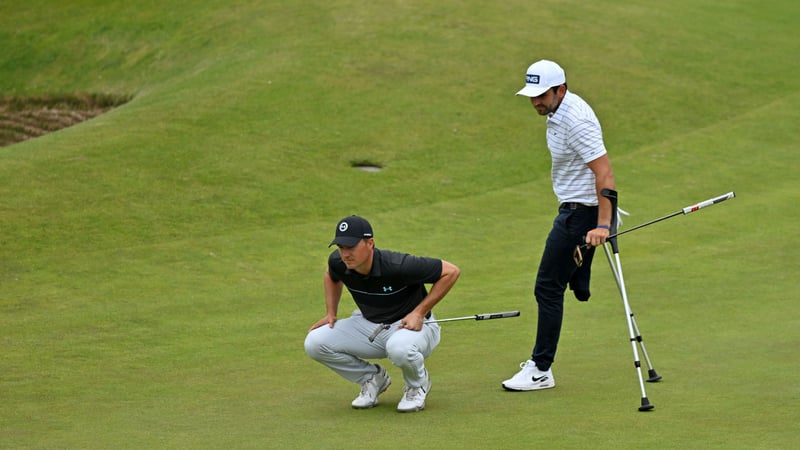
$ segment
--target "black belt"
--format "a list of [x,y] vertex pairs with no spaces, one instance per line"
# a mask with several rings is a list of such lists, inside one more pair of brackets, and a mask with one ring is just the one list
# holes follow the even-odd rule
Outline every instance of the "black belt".
[[587,205],[580,203],[571,202],[568,202],[560,204],[559,208],[575,210],[578,209],[586,209],[595,208],[598,206]]

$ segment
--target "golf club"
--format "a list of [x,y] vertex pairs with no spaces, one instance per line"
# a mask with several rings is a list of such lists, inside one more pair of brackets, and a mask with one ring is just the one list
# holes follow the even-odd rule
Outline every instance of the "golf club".
[[[619,236],[656,223],[680,215],[685,215],[690,213],[735,197],[735,193],[732,191],[725,194],[685,207],[678,211],[650,221],[620,232],[613,233],[606,239],[610,240]],[[579,247],[584,250],[589,247],[589,244],[584,244]]]
[[437,323],[454,321],[469,320],[487,320],[494,319],[515,317],[520,316],[520,311],[506,311],[508,312],[490,313],[478,314],[470,316],[452,318],[429,320],[425,321],[425,323]]
[[[516,310],[512,311],[479,314],[468,316],[451,318],[441,319],[426,320],[424,324],[468,320],[487,320],[505,318],[516,317],[520,315],[520,311]],[[369,337],[369,342],[373,342],[378,335],[383,331],[391,328],[391,324],[379,324],[373,333]]]

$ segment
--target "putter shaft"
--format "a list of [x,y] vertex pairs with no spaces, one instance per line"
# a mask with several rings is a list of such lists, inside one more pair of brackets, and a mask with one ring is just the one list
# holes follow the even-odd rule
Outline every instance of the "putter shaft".
[[[478,314],[470,316],[452,318],[428,320],[424,322],[425,324],[455,321],[466,320],[486,320],[503,318],[516,317],[520,315],[520,311],[516,310],[512,311]],[[369,342],[373,342],[382,331],[387,330],[391,328],[391,324],[379,324],[368,338]]]
[[[609,240],[613,239],[619,236],[636,230],[668,219],[680,215],[685,215],[698,210],[721,202],[735,197],[735,194],[732,190],[731,192],[703,201],[696,204],[685,207],[678,211],[636,226],[629,229],[612,234],[605,239]],[[585,249],[589,248],[589,244],[586,243],[579,246],[581,249]]]

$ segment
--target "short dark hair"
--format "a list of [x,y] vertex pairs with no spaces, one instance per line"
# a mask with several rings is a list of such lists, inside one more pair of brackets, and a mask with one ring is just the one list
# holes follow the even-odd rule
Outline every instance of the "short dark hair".
[[[557,85],[559,86],[555,86],[551,87],[552,91],[555,93],[557,93],[558,89],[561,85]],[[567,82],[563,83],[563,87],[564,86],[566,90],[567,88]]]

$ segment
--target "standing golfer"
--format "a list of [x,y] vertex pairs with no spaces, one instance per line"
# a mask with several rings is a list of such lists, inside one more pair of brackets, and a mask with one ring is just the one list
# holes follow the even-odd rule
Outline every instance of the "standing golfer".
[[[538,321],[536,338],[531,358],[520,365],[522,370],[501,384],[506,390],[525,391],[551,388],[555,386],[551,365],[554,361],[562,324],[564,295],[568,285],[579,301],[589,300],[590,268],[595,247],[604,243],[609,234],[612,216],[612,204],[599,193],[604,188],[615,189],[615,179],[603,140],[601,126],[593,110],[582,98],[568,90],[564,69],[552,61],[540,60],[527,69],[525,86],[516,94],[528,97],[539,115],[546,116],[546,138],[552,161],[551,173],[553,189],[560,204],[552,229],[548,235],[535,282],[534,294],[538,305]],[[592,246],[582,254],[583,264],[578,264],[574,254],[576,247],[585,242]]]
[[[339,247],[328,257],[328,268],[324,276],[326,315],[311,327],[305,341],[305,350],[310,357],[328,367],[346,379],[361,385],[360,394],[351,402],[354,408],[365,409],[378,405],[378,397],[392,383],[384,367],[365,361],[371,359],[389,358],[393,364],[401,369],[405,383],[403,396],[397,407],[400,412],[412,412],[422,410],[432,382],[423,362],[440,342],[440,326],[435,323],[424,323],[432,317],[432,309],[447,293],[456,281],[461,271],[454,265],[441,259],[414,256],[375,248],[371,225],[364,218],[349,215],[338,223],[334,240],[329,244]],[[343,286],[347,287],[358,308],[350,317],[336,320]],[[431,284],[430,291],[426,290],[425,284]]]

